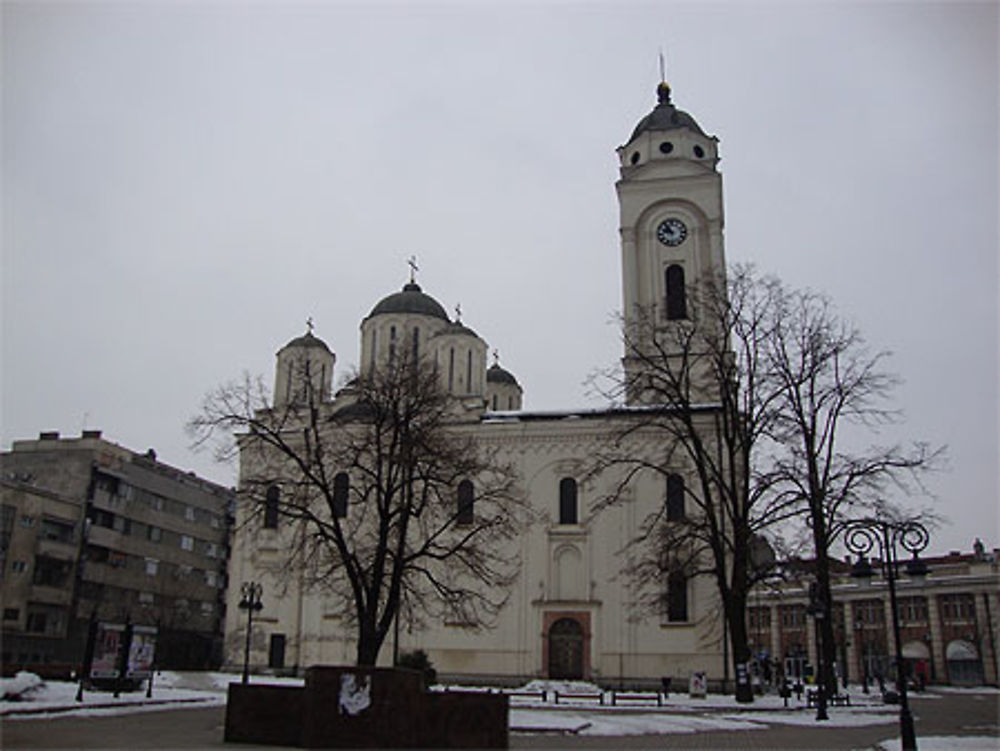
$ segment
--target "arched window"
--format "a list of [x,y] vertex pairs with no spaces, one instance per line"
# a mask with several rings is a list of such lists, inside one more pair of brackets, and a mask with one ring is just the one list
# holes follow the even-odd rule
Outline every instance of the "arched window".
[[677,568],[671,571],[668,576],[667,589],[667,621],[672,622],[686,622],[688,618],[687,585],[687,577],[681,569]]
[[278,525],[279,511],[280,490],[277,485],[272,485],[267,488],[265,499],[264,522],[264,528],[269,529],[276,529]]
[[666,306],[666,316],[668,320],[678,320],[687,318],[684,268],[676,263],[668,266],[665,272]]
[[391,362],[395,359],[396,345],[396,328],[394,325],[390,327],[389,357],[389,361]]
[[346,472],[340,472],[334,477],[333,498],[333,513],[335,518],[346,518],[348,509],[349,489],[349,478]]
[[498,396],[497,394],[493,394],[492,399],[492,407],[493,411],[496,411],[498,407]]
[[577,482],[572,478],[564,478],[560,481],[559,490],[559,524],[578,524],[578,503]]
[[456,523],[460,525],[471,525],[474,521],[474,490],[473,483],[468,480],[462,480],[459,484],[457,490],[457,510]]
[[414,362],[418,361],[419,355],[419,328],[414,326],[412,337],[412,353]]
[[668,474],[666,482],[666,515],[667,521],[679,521],[685,519],[685,493],[683,476],[676,474]]

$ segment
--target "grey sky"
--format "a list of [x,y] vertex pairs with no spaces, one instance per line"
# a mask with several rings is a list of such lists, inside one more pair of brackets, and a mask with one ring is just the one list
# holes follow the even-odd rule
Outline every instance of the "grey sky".
[[308,315],[338,356],[338,376],[357,360],[359,323],[377,301],[406,281],[405,257],[418,255],[422,286],[484,337],[521,381],[531,410],[589,405],[583,379],[621,353],[609,316],[621,305],[614,150],[654,105],[658,49],[664,48],[675,102],[721,139],[729,262],[751,260],[793,284],[827,291],[874,345],[894,351],[890,366],[906,379],[896,396],[908,420],[881,439],[921,439],[950,445],[951,470],[932,479],[939,509],[952,523],[936,533],[933,550],[969,549],[974,536],[998,546],[998,15],[996,3],[893,4],[493,4],[4,3],[3,12],[2,444],[52,428],[74,436],[86,425],[137,451],[154,446],[164,461],[231,483],[232,472],[188,451],[183,426],[209,387],[249,371],[271,378],[274,351],[304,330]]

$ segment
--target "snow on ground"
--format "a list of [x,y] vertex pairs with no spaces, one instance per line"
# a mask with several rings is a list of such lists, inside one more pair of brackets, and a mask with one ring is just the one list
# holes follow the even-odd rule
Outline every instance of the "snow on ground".
[[113,714],[124,712],[176,708],[178,702],[206,705],[225,704],[225,694],[218,691],[209,691],[161,686],[155,682],[151,698],[147,698],[145,689],[133,692],[121,692],[117,699],[110,691],[85,690],[82,702],[75,701],[79,683],[66,681],[41,681],[38,688],[31,692],[30,697],[22,701],[0,701],[0,716],[5,716],[5,721],[19,716],[35,718],[48,715],[45,710],[61,713]]
[[[917,744],[920,751],[995,751],[1000,745],[1000,739],[996,736],[918,736]],[[902,747],[901,737],[881,742],[877,748],[883,751],[900,751]]]
[[710,715],[695,716],[683,714],[621,712],[614,714],[575,710],[571,711],[543,711],[530,709],[512,708],[510,715],[510,729],[514,732],[556,731],[584,735],[617,736],[630,735],[691,733],[715,730],[750,730],[765,729],[765,725],[741,719],[726,718]]
[[[774,695],[759,696],[749,705],[737,704],[732,696],[712,694],[695,700],[685,693],[671,693],[661,708],[652,703],[611,706],[610,695],[594,684],[576,681],[549,681],[535,680],[515,690],[529,692],[547,691],[548,703],[534,698],[511,697],[510,727],[513,732],[549,732],[586,735],[619,736],[656,733],[675,734],[717,730],[760,730],[772,725],[816,726],[815,711],[793,697],[785,709],[783,699]],[[116,700],[111,692],[85,690],[83,702],[75,702],[77,682],[43,681],[28,672],[0,684],[4,691],[38,686],[24,695],[24,701],[0,701],[0,714],[5,721],[19,717],[35,718],[69,714],[108,715],[176,708],[181,701],[200,706],[224,705],[228,684],[241,681],[239,673],[159,671],[155,676],[152,699],[147,699],[145,690],[121,694]],[[897,722],[898,708],[884,705],[879,696],[851,689],[852,707],[830,707],[825,727],[856,727]],[[975,751],[999,748],[996,737],[919,739],[921,751]],[[554,704],[555,691],[561,694],[601,694],[606,698],[603,706],[590,699]],[[303,679],[252,675],[251,683],[302,686]],[[979,694],[1000,694],[996,688],[938,689],[933,690]],[[435,690],[492,690],[482,686],[435,686]],[[884,742],[882,751],[897,751],[899,740]]]
[[35,693],[42,687],[43,683],[38,675],[25,671],[20,671],[12,678],[0,678],[0,700],[9,699],[13,701],[24,700],[30,700]]

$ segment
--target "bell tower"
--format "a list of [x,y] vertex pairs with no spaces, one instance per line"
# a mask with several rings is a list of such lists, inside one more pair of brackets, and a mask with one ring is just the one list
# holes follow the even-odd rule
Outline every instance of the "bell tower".
[[[616,185],[620,209],[624,323],[630,337],[655,337],[663,349],[670,353],[672,335],[692,319],[694,301],[690,293],[694,284],[724,280],[722,179],[718,167],[718,139],[705,133],[692,117],[672,104],[670,86],[664,81],[657,86],[657,106],[640,120],[626,143],[617,149],[620,162],[620,178]],[[626,350],[624,364],[629,385],[642,381],[642,364]],[[643,403],[642,388],[630,388],[628,403]]]

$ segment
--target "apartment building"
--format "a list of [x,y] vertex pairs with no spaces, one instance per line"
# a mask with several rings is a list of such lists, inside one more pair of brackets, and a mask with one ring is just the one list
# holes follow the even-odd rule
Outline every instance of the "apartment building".
[[11,451],[0,454],[0,574],[3,594],[2,659],[4,674],[23,668],[50,675],[64,674],[80,666],[90,621],[158,627],[157,666],[179,668],[205,668],[220,663],[233,491],[158,461],[153,449],[140,454],[101,438],[101,431],[87,430],[80,437],[61,438],[57,432],[42,432],[37,440],[14,441]]

